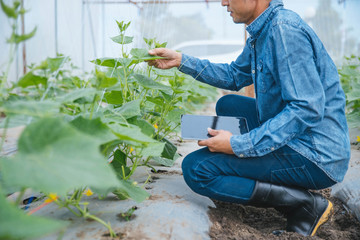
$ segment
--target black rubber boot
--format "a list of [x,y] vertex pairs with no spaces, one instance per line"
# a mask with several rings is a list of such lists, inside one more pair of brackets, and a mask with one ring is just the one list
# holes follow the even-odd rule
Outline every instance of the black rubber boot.
[[308,191],[304,189],[276,185],[268,183],[257,182],[254,191],[248,205],[259,207],[272,207],[287,215],[287,225],[286,230],[290,232],[296,232],[305,236],[314,236],[319,226],[326,222],[331,215],[333,210],[332,203],[319,194]]

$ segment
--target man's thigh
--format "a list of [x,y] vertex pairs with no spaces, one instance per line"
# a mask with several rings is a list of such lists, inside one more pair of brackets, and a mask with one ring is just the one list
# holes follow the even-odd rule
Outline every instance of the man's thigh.
[[286,146],[282,148],[262,157],[240,158],[234,155],[230,155],[221,153],[211,153],[207,147],[191,153],[191,165],[192,171],[200,177],[206,178],[212,176],[216,176],[220,175],[225,176],[236,176],[264,182],[267,182],[281,185],[296,186],[311,189],[316,189],[324,187],[316,184],[313,177],[314,173],[313,164],[308,160],[288,147]]

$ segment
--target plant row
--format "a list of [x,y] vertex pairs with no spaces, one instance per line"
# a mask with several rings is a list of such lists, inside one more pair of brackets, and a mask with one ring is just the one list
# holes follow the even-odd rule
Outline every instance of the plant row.
[[[133,48],[128,51],[128,44],[132,43],[133,37],[124,35],[130,23],[118,22],[119,35],[111,39],[120,45],[121,51],[119,58],[108,58],[94,59],[95,70],[90,73],[82,73],[71,62],[70,57],[59,55],[54,58],[48,58],[39,64],[29,66],[29,72],[14,83],[7,82],[8,71],[2,75],[0,110],[2,114],[1,124],[3,129],[3,136],[13,127],[21,125],[26,126],[18,141],[16,154],[12,156],[2,156],[0,162],[0,239],[16,239],[35,238],[47,233],[64,229],[69,223],[32,216],[17,209],[27,188],[40,192],[47,197],[46,201],[56,203],[59,207],[66,208],[77,216],[98,221],[108,228],[111,236],[115,236],[110,224],[94,215],[88,211],[88,203],[82,200],[83,196],[95,193],[100,198],[106,197],[111,192],[121,199],[131,198],[139,203],[150,195],[131,178],[138,166],[146,166],[151,168],[154,163],[170,167],[178,156],[176,147],[171,140],[176,138],[180,123],[180,116],[195,110],[217,95],[216,90],[204,85],[181,73],[177,69],[161,70],[150,67],[144,62],[158,58],[148,54],[148,49],[159,47],[165,47],[167,43],[159,43],[154,39],[144,39],[147,49]],[[2,9],[9,18],[15,20],[25,12],[15,0],[11,8],[1,1]],[[15,203],[7,202],[6,195],[19,191],[19,195]],[[19,43],[31,37],[30,35],[18,42],[10,42],[15,50]],[[1,148],[5,144],[2,138]]]

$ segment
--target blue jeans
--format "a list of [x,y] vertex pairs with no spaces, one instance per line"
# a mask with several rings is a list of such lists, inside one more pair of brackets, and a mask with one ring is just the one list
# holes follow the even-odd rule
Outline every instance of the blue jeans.
[[[266,182],[280,185],[284,185],[309,189],[322,189],[334,185],[336,182],[330,179],[318,166],[286,145],[285,146],[264,156],[260,157],[239,158],[234,155],[210,152],[207,147],[193,152],[185,157],[182,164],[183,175],[187,184],[194,192],[218,200],[246,204],[250,198],[254,189],[256,181]],[[217,101],[216,110],[217,115],[226,116],[241,116],[247,119],[249,130],[260,126],[256,112],[255,99],[237,95],[226,95]]]

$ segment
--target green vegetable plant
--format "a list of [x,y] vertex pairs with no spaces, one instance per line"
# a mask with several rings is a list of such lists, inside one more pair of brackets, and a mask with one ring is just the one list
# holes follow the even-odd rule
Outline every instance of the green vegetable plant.
[[346,95],[346,110],[348,123],[350,128],[360,128],[360,57],[353,56],[349,57],[346,57],[346,63],[339,69],[339,73],[343,89]]
[[[111,236],[115,236],[110,224],[89,212],[85,195],[90,195],[89,190],[101,199],[112,192],[120,199],[131,198],[140,203],[150,195],[131,178],[138,166],[152,167],[153,162],[171,167],[177,157],[176,147],[171,141],[176,137],[179,127],[181,114],[189,113],[216,94],[215,90],[200,83],[174,69],[160,70],[147,66],[145,61],[160,58],[148,54],[148,49],[156,47],[164,47],[167,43],[159,43],[154,39],[144,39],[147,49],[128,47],[134,38],[125,34],[131,23],[117,22],[119,34],[111,39],[121,47],[120,58],[101,58],[92,60],[96,69],[91,73],[79,73],[69,57],[61,55],[46,59],[39,64],[31,65],[29,72],[22,77],[10,87],[3,86],[7,97],[1,99],[0,110],[5,116],[0,119],[0,123],[5,130],[9,127],[25,125],[26,127],[18,141],[18,152],[12,156],[1,156],[0,161],[0,210],[10,204],[5,200],[4,195],[17,191],[21,193],[18,201],[13,205],[15,209],[25,191],[29,188],[41,192],[60,207],[66,208],[77,216],[98,221],[108,229]],[[17,210],[13,215],[12,222],[20,221],[9,229],[0,228],[0,238],[12,239],[23,238],[16,235],[8,235],[12,231],[16,232],[20,224],[25,230],[25,224],[34,216],[26,216]],[[53,231],[64,229],[65,223],[49,219],[49,225],[44,224],[44,231],[37,231],[36,236]],[[0,227],[7,220],[0,215]],[[33,224],[46,222],[48,220],[36,220]],[[24,234],[32,235],[27,228]]]
[[12,6],[6,5],[3,0],[0,0],[0,4],[3,12],[8,18],[12,31],[10,37],[7,39],[7,43],[9,43],[9,55],[7,65],[5,71],[1,77],[1,97],[7,97],[3,95],[7,93],[6,89],[8,82],[8,76],[10,69],[11,65],[14,60],[15,54],[20,43],[27,40],[31,38],[35,35],[37,29],[36,27],[30,32],[26,34],[18,35],[18,20],[20,16],[25,14],[26,10],[20,6],[21,4],[19,0],[12,1]]

